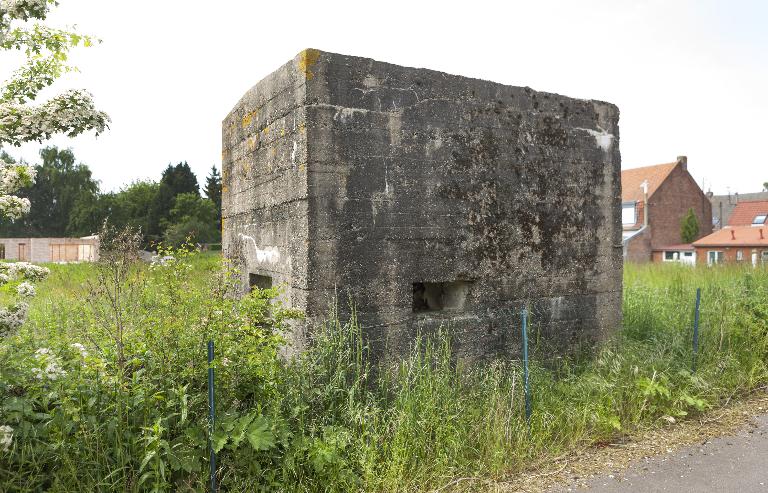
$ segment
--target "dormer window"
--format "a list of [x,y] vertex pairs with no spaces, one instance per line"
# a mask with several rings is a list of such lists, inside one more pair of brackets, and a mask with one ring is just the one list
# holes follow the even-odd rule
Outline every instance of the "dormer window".
[[622,204],[622,222],[623,226],[628,226],[633,225],[637,223],[636,210],[636,202],[628,202]]
[[752,226],[763,226],[766,222],[767,217],[768,219],[768,214],[758,214],[754,219],[752,223]]

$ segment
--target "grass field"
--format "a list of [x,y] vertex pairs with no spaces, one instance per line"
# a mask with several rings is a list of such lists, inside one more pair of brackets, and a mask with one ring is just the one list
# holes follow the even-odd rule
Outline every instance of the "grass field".
[[[295,313],[270,304],[271,291],[240,300],[228,299],[217,256],[179,253],[179,261],[163,267],[137,266],[113,278],[89,264],[51,266],[51,276],[40,284],[26,326],[0,344],[0,424],[14,429],[7,452],[0,451],[0,491],[206,491],[208,444],[205,344],[210,337],[217,343],[217,424],[210,438],[220,457],[218,475],[223,491],[431,491],[459,477],[503,478],[565,452],[705,412],[768,383],[768,274],[764,269],[692,268],[670,265],[626,266],[623,327],[595,353],[532,366],[533,412],[530,426],[525,421],[520,366],[515,362],[495,362],[477,368],[451,364],[449,334],[439,340],[419,341],[410,358],[373,381],[355,321],[331,320],[313,349],[297,360],[286,364],[277,356],[281,342],[280,330]],[[692,370],[691,334],[695,288],[702,289],[700,353],[695,374]]]

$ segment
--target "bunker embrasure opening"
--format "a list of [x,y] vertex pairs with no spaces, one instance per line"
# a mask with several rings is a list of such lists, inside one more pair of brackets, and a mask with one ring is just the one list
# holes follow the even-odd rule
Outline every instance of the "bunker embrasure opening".
[[249,273],[249,286],[252,291],[254,288],[263,289],[268,289],[272,287],[272,278],[268,276],[253,273]]
[[467,300],[467,296],[473,281],[450,281],[446,282],[413,282],[413,312],[452,310],[456,311],[464,309]]

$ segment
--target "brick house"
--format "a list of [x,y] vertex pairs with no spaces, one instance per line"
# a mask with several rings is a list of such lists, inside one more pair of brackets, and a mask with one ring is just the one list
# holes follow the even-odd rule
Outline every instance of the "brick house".
[[742,202],[763,201],[768,201],[768,192],[745,193],[741,194],[737,193],[724,195],[715,195],[710,192],[708,194],[712,204],[713,226],[715,231],[729,224],[730,217],[738,204]]
[[712,232],[712,207],[709,199],[694,180],[687,168],[687,157],[679,156],[674,162],[625,170],[622,171],[622,206],[623,248],[625,261],[644,262],[678,261],[693,264],[696,257],[695,248],[689,244],[683,244],[681,237],[681,222],[689,209],[693,209],[699,224],[699,238],[708,235]]
[[754,267],[768,264],[768,199],[759,201],[748,201],[738,202],[730,213],[727,225],[711,234],[692,243],[696,250],[697,263],[710,265],[722,263],[750,263]]

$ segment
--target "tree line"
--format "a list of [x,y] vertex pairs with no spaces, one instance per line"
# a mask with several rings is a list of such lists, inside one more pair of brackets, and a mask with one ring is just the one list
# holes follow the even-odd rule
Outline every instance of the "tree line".
[[[41,163],[35,166],[36,179],[33,185],[20,189],[20,195],[29,198],[31,205],[30,213],[18,220],[0,219],[0,237],[78,237],[92,235],[99,231],[105,221],[119,228],[128,227],[139,228],[146,244],[161,242],[179,244],[188,239],[201,243],[220,243],[221,213],[221,177],[216,166],[212,166],[201,193],[197,178],[186,162],[166,166],[159,181],[145,180],[136,181],[115,192],[102,192],[87,165],[77,162],[72,150],[47,147],[40,151]],[[6,152],[0,151],[0,158],[14,162]]]

